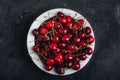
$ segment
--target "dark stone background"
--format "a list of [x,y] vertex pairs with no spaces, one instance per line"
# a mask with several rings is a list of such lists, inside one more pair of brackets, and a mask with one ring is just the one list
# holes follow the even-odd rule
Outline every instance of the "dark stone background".
[[[120,80],[120,51],[119,53],[120,47],[120,0],[66,0],[16,0],[0,0],[0,80]],[[33,20],[42,13],[47,10],[60,7],[64,7],[64,3],[67,3],[66,8],[69,8],[74,10],[80,13],[87,18],[91,25],[92,25],[95,35],[96,40],[95,51],[93,56],[89,63],[81,70],[74,74],[66,76],[56,76],[50,75],[42,71],[38,68],[36,66],[27,55],[28,54],[26,46],[26,41],[27,33]]]

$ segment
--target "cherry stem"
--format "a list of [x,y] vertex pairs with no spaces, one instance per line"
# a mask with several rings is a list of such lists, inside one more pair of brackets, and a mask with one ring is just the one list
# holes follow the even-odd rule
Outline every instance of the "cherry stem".
[[38,51],[38,55],[42,56],[46,61],[48,59],[39,52],[41,51]]

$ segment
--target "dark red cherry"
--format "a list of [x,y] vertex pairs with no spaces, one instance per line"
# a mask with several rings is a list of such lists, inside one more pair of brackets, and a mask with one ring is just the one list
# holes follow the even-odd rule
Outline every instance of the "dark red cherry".
[[53,68],[53,66],[49,65],[45,65],[45,69],[48,71],[51,71]]
[[67,53],[64,57],[65,60],[68,61],[72,61],[73,59],[73,54],[69,53]]
[[60,30],[59,28],[59,33],[62,34],[67,34],[68,30],[65,28],[61,28]]
[[66,25],[66,26],[68,29],[72,29],[73,23],[74,22],[68,22]]
[[38,35],[39,34],[39,30],[38,29],[34,29],[32,32],[33,35]]
[[68,42],[70,39],[70,37],[66,35],[65,34],[62,38],[63,43],[64,42]]
[[63,62],[63,57],[62,53],[58,53],[54,58],[54,59],[58,64],[62,64]]
[[44,50],[41,50],[41,54],[44,56],[48,55],[46,54],[48,53]]
[[82,53],[80,56],[80,60],[85,60],[87,58],[85,53]]
[[78,45],[82,47],[86,47],[87,44],[85,43],[87,42],[81,41]]
[[80,69],[80,63],[78,62],[74,64],[73,69],[77,70]]
[[49,47],[51,50],[56,50],[57,46],[57,44],[55,43],[51,43],[50,42]]
[[52,19],[52,21],[57,22],[58,21],[58,17],[56,16],[55,15]]
[[49,58],[46,60],[46,64],[49,65],[53,66],[54,64],[55,63],[53,58]]
[[40,32],[43,36],[44,35],[48,32],[48,29],[44,27],[40,28]]
[[87,43],[90,44],[94,42],[94,38],[91,34],[87,39]]
[[59,11],[57,14],[58,17],[64,17],[65,16],[63,12]]
[[84,20],[83,19],[79,19],[78,22],[81,26],[82,25],[84,24]]
[[53,22],[51,21],[47,21],[46,23],[46,27],[49,29],[51,29],[53,25]]
[[67,23],[67,19],[63,17],[64,18],[60,18],[59,21],[61,24],[66,24]]
[[73,25],[73,29],[76,30],[80,30],[81,28],[81,27],[78,23],[74,23]]
[[58,39],[60,39],[58,35],[55,35],[52,39],[53,42],[57,43],[61,40]]
[[67,62],[65,63],[66,67],[71,68],[73,65],[73,63],[71,62]]
[[54,26],[55,29],[60,29],[61,27],[62,26],[58,23],[55,23]]
[[69,22],[73,19],[72,18],[71,16],[66,16],[67,22]]
[[67,49],[71,51],[74,51],[75,50],[75,46],[73,44],[69,44],[71,45],[68,45]]
[[59,53],[57,52],[60,52],[60,50],[61,49],[57,48],[56,47],[55,52]]
[[79,31],[78,36],[83,39],[86,38],[86,34],[84,32],[80,32]]
[[85,30],[85,31],[88,36],[91,32],[91,28],[90,27],[86,27]]
[[60,74],[64,74],[65,72],[64,68],[62,67],[57,67],[56,70],[57,73]]
[[41,36],[39,36],[37,37],[39,42],[43,41],[43,37]]
[[85,53],[89,55],[91,55],[93,51],[92,52],[92,48],[88,47],[85,49]]
[[59,44],[60,49],[61,48],[65,48],[66,46],[66,44],[62,42],[60,43]]
[[79,44],[81,40],[79,37],[75,37],[74,39],[74,43],[77,44]]
[[50,49],[48,45],[45,45],[45,48],[46,52],[50,52]]
[[80,57],[77,56],[73,58],[76,62],[80,62]]
[[33,51],[35,52],[39,52],[40,48],[39,45],[36,45],[32,47]]

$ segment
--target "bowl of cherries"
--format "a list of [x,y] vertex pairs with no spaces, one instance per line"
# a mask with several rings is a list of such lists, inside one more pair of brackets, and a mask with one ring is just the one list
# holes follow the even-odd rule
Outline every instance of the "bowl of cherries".
[[92,27],[91,26],[87,20],[86,18],[85,18],[80,14],[72,10],[63,8],[58,8],[56,9],[48,10],[36,18],[32,24],[28,32],[27,39],[27,47],[29,54],[32,59],[33,62],[42,70],[48,73],[55,75],[68,75],[76,72],[82,69],[88,62],[92,56],[93,54],[95,43],[95,39]]

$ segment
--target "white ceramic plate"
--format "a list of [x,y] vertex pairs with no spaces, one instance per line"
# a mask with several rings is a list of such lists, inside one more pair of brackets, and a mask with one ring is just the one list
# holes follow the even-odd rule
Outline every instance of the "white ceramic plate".
[[[50,17],[53,17],[58,11],[62,11],[64,13],[68,15],[72,15],[70,16],[74,17],[76,13],[78,15],[74,18],[76,19],[79,18],[84,19],[86,24],[84,24],[84,27],[88,26],[91,27],[92,31],[91,35],[95,36],[94,35],[93,30],[91,26],[87,20],[80,14],[72,10],[63,8],[58,8],[56,9],[52,9],[45,12],[36,18],[32,24],[29,30],[27,37],[27,47],[29,54],[31,57],[34,63],[42,70],[46,72],[54,75],[58,75],[54,70],[54,69],[50,71],[46,71],[44,68],[44,64],[42,62],[39,58],[37,54],[33,52],[35,51],[32,50],[32,46],[33,47],[35,43],[34,40],[34,36],[32,34],[33,29],[38,28],[42,22],[43,22],[48,19],[48,18],[44,16],[48,16],[48,13]],[[87,59],[83,61],[80,61],[81,66],[80,71],[88,62],[92,56],[94,54],[91,55],[87,55]],[[63,75],[68,75],[76,72],[79,71],[79,70],[67,69]],[[95,42],[91,44],[90,46],[94,51],[95,44]],[[31,54],[32,53],[34,54]]]

